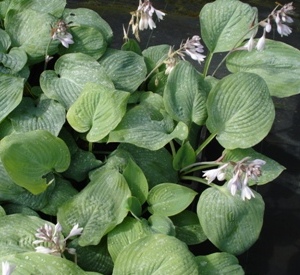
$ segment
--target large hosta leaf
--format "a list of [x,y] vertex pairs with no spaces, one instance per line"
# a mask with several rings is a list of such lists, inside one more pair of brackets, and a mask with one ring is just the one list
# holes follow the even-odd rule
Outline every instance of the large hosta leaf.
[[168,216],[172,216],[177,214],[183,211],[193,200],[197,193],[191,189],[187,187],[178,184],[170,183],[164,183],[157,185],[151,189],[148,195],[147,201],[149,205],[148,209],[150,213],[154,214],[158,214]]
[[67,48],[61,46],[60,49],[59,54],[73,53],[80,52],[91,56],[96,59],[100,58],[106,50],[107,44],[101,32],[94,28],[86,26],[79,27],[75,27],[71,28],[69,32],[72,34],[73,38],[74,44],[72,44]]
[[226,62],[227,68],[232,72],[237,72],[242,71],[255,73],[262,77],[266,81],[271,95],[279,97],[286,97],[300,93],[300,81],[299,77],[300,71],[300,51],[297,49],[291,46],[281,42],[272,40],[266,40],[265,50],[259,51],[254,50],[250,52],[246,51],[238,51],[231,53]]
[[113,272],[114,275],[125,274],[138,274],[149,275],[153,274],[162,275],[194,275],[198,274],[198,268],[193,255],[185,244],[174,237],[161,234],[154,234],[156,235],[151,235],[138,240],[130,244],[121,251],[116,260]]
[[40,83],[43,92],[50,98],[58,101],[67,109],[76,101],[85,85],[90,82],[100,84],[114,89],[114,85],[108,77],[103,68],[95,59],[87,55],[80,53],[72,53],[70,54],[66,54],[59,58],[55,64],[54,71],[50,70],[45,71],[41,74]]
[[98,13],[90,9],[82,8],[78,8],[76,9],[65,9],[63,15],[63,17],[66,22],[70,22],[69,26],[85,26],[94,28],[100,32],[102,33],[103,37],[108,44],[112,41],[113,36],[113,32],[111,28],[107,22],[103,19],[102,19]]
[[0,74],[0,122],[14,109],[18,106],[22,99],[23,91],[24,79],[10,75]]
[[19,105],[9,116],[13,127],[16,132],[26,132],[35,130],[40,129],[46,130],[50,132],[57,137],[62,127],[65,122],[65,110],[63,106],[57,102],[53,100],[43,97],[37,102],[28,97],[24,97],[22,101]]
[[80,227],[85,227],[82,234],[79,238],[79,245],[83,246],[92,245],[97,245],[105,234],[112,230],[117,225],[122,222],[127,214],[126,202],[131,193],[123,176],[117,169],[107,169],[104,167],[94,172],[91,176],[91,182],[77,195],[73,199],[69,200],[59,209],[57,217],[63,228],[66,232],[70,231],[75,224],[79,223]]
[[48,54],[53,55],[57,50],[58,41],[53,42],[49,44],[51,37],[50,33],[51,27],[57,19],[53,16],[47,13],[42,13],[34,10],[28,9],[22,10],[24,11],[10,10],[7,15],[5,22],[5,28],[11,38],[13,47],[19,47],[25,50],[28,56],[29,63],[37,63],[45,59],[46,49],[48,46]]
[[66,0],[50,0],[52,1],[44,0],[10,0],[9,6],[7,11],[13,9],[13,10],[22,11],[26,9],[31,9],[41,13],[42,12],[51,14],[57,17],[57,18],[61,17],[62,14],[66,4]]
[[106,72],[113,82],[116,88],[117,89],[126,91],[130,92],[134,92],[140,85],[144,81],[147,71],[146,65],[144,61],[143,57],[133,52],[117,50],[113,49],[108,49],[99,61],[100,64],[104,67]]
[[5,53],[9,48],[11,44],[11,40],[8,34],[5,30],[1,29],[0,30],[0,53]]
[[239,265],[238,260],[236,257],[230,254],[225,252],[220,252],[222,253],[214,253],[209,255],[203,256],[197,256],[196,259],[197,263],[198,261],[199,269],[199,273],[205,275],[217,274],[230,275],[243,275],[245,274],[241,266]]
[[58,172],[62,172],[66,170],[70,163],[70,154],[67,146],[61,139],[54,136],[49,132],[44,130],[37,130],[24,133],[10,135],[1,140],[0,145],[0,156],[3,164],[7,172],[15,183],[25,188],[34,194],[38,194],[44,191],[48,187],[47,182],[46,175],[54,171]]
[[251,32],[248,31],[257,21],[257,9],[250,6],[237,0],[217,0],[213,2],[206,4],[203,8],[200,13],[201,36],[209,50],[214,53],[228,51],[238,46],[240,42],[249,37],[256,32],[257,28],[256,28]]
[[164,110],[162,99],[158,94],[148,93],[144,93],[141,98],[140,104],[135,106],[127,112],[120,123],[109,135],[109,142],[124,142],[152,150],[157,150],[163,147],[171,140],[176,138],[183,140],[187,138],[188,132],[188,127],[183,122],[179,122],[175,127],[173,121],[170,117]]
[[174,120],[181,121],[190,126],[193,122],[199,125],[203,125],[207,117],[206,106],[206,102],[207,94],[209,91],[208,85],[205,83],[204,79],[195,69],[190,63],[182,61],[178,64],[175,67],[171,72],[168,78],[163,97],[164,99],[164,104],[168,113],[169,113]]
[[255,197],[245,201],[237,194],[233,197],[225,184],[224,186],[216,188],[208,188],[200,196],[197,207],[197,213],[204,232],[211,242],[222,251],[237,255],[238,255],[249,249],[258,238],[263,224],[264,204],[262,197],[254,191]]
[[163,62],[167,57],[170,49],[170,45],[167,45],[164,44],[160,45],[149,47],[142,52],[143,56],[145,57],[145,61],[147,65],[148,70],[148,74],[149,73]]
[[259,142],[269,133],[275,117],[274,105],[270,96],[267,85],[263,79],[256,74],[240,72],[223,78],[212,90],[208,96],[207,105],[208,114],[207,127],[211,133],[217,134],[217,138],[219,142],[223,147],[228,149],[241,148],[246,148],[251,147]]
[[118,125],[126,111],[127,100],[130,94],[127,92],[119,91],[100,85],[90,83],[85,86],[81,94],[75,103],[72,105],[67,114],[67,119],[71,126],[77,131],[83,133],[88,132],[86,137],[88,141],[93,142],[99,141],[109,134],[111,130],[112,130]]
[[[257,152],[251,148],[247,148],[249,149],[243,149],[225,150],[223,153],[224,157],[222,161],[227,162],[232,161],[236,162],[241,160],[246,157],[250,157],[251,159],[250,160],[258,159],[262,159],[267,163],[261,167],[262,175],[256,179],[253,179],[249,178],[249,180],[248,184],[251,185],[255,184],[262,185],[272,181],[278,177],[285,169],[285,167],[284,167],[274,160],[262,154]],[[232,176],[233,171],[229,171],[231,172],[226,174],[229,176],[227,177],[228,181]]]

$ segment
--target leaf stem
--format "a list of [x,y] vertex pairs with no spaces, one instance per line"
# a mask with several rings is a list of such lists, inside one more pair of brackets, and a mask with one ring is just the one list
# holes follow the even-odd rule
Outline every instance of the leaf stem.
[[172,154],[172,155],[174,159],[176,155],[176,151],[173,140],[172,140],[169,142]]
[[203,71],[203,76],[206,77],[208,72],[208,69],[212,59],[213,55],[213,53],[209,52],[208,57],[207,55]]
[[211,142],[216,135],[216,133],[212,133],[198,148],[195,152],[197,156],[210,142]]
[[197,182],[202,183],[208,186],[213,186],[214,184],[212,183],[208,184],[207,180],[197,177],[193,176],[183,176],[182,175],[181,180],[188,180]]

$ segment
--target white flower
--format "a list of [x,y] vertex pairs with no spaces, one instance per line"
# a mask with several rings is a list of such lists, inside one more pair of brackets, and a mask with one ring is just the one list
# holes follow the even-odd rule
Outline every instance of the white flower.
[[38,246],[36,247],[35,248],[36,252],[46,254],[50,254],[54,252],[54,250],[50,248],[42,246]]
[[143,2],[140,0],[139,5],[137,11],[138,17],[140,17],[139,24],[139,29],[142,30],[147,29],[148,27],[151,29],[156,28],[155,22],[153,21],[152,17],[154,13],[155,13],[158,19],[158,20],[162,20],[165,15],[165,13],[156,9],[153,7],[151,2],[147,0],[146,0]]
[[244,48],[246,48],[249,52],[253,50],[251,49],[253,49],[255,45],[255,40],[254,42],[253,34],[244,46]]
[[83,230],[83,228],[79,228],[78,229],[79,225],[78,223],[74,225],[69,234],[65,239],[65,240],[69,239],[69,238],[77,235],[81,235]]
[[277,22],[277,32],[282,36],[280,37],[284,36],[287,36],[292,33],[292,29],[286,25],[281,23],[280,21],[278,24]]
[[208,184],[213,183],[211,182],[215,180],[215,178],[218,178],[218,180],[223,180],[225,177],[225,173],[222,171],[228,166],[228,162],[220,167],[215,169],[211,169],[206,171],[203,171],[203,176],[208,182]]
[[228,187],[232,195],[235,196],[236,192],[241,189],[241,183],[239,177],[239,173],[237,172],[238,173],[234,174],[233,178],[231,178],[228,182]]
[[15,268],[15,266],[6,261],[4,262],[2,262],[2,275],[8,275],[12,274],[12,273]]
[[262,51],[264,49],[265,45],[265,40],[266,42],[265,35],[265,30],[262,36],[258,41],[256,47],[256,48],[258,51]]

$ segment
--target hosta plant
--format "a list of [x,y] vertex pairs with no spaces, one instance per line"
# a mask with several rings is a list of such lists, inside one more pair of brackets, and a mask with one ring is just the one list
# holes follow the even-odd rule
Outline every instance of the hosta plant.
[[[285,169],[280,164],[251,148],[263,140],[269,132],[274,121],[275,111],[272,97],[288,97],[299,93],[300,51],[284,43],[268,39],[268,33],[274,28],[282,37],[291,34],[293,4],[277,5],[264,20],[258,21],[258,9],[236,0],[217,0],[204,6],[199,15],[201,30],[191,37],[187,37],[178,48],[164,44],[141,49],[139,32],[160,27],[158,20],[167,20],[167,14],[153,7],[149,0],[139,1],[137,9],[130,14],[128,27],[124,27],[124,43],[120,49],[112,48],[113,34],[109,24],[95,12],[86,8],[68,9],[65,0],[1,0],[0,5],[0,202],[0,256],[2,274],[179,274],[244,274],[236,257],[249,249],[259,237],[264,217],[264,200],[253,186],[270,183]],[[224,53],[224,58],[216,68],[211,68],[211,62],[216,53]],[[216,71],[225,66],[229,74],[220,80],[216,75]],[[215,247],[215,252],[209,255],[203,242],[211,242]],[[189,62],[190,58],[204,65],[201,73]],[[197,246],[197,253],[190,250],[190,245]],[[255,38],[259,28],[262,32],[261,38]]]

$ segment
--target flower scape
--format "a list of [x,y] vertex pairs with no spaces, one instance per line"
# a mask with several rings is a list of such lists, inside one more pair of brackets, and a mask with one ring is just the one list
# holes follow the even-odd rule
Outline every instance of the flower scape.
[[[135,11],[128,11],[128,26],[123,25],[124,44],[118,49],[112,48],[113,32],[108,23],[95,11],[85,8],[67,9],[65,0],[48,1],[44,0],[16,1],[2,0],[0,4],[0,174],[0,253],[2,274],[147,274],[185,275],[198,274],[220,274],[226,269],[243,275],[248,271],[238,262],[238,256],[246,252],[259,238],[264,219],[264,199],[259,193],[260,186],[274,181],[285,168],[273,159],[254,149],[270,133],[275,117],[275,107],[271,97],[289,97],[299,93],[300,80],[292,76],[300,73],[300,57],[299,50],[282,42],[266,38],[273,28],[281,38],[292,34],[294,3],[278,4],[265,19],[258,21],[258,10],[238,0],[218,0],[204,5],[199,14],[200,32],[183,39],[179,46],[163,44],[140,49],[140,32],[157,32],[161,20],[168,20],[167,11],[158,9],[159,1],[138,0]],[[215,248],[215,254],[205,251],[204,241],[212,243]],[[226,53],[215,68],[211,61],[220,53]],[[261,38],[256,38],[259,28],[263,28]],[[197,253],[191,250],[190,246],[197,246]],[[223,68],[227,76],[218,73]]]

